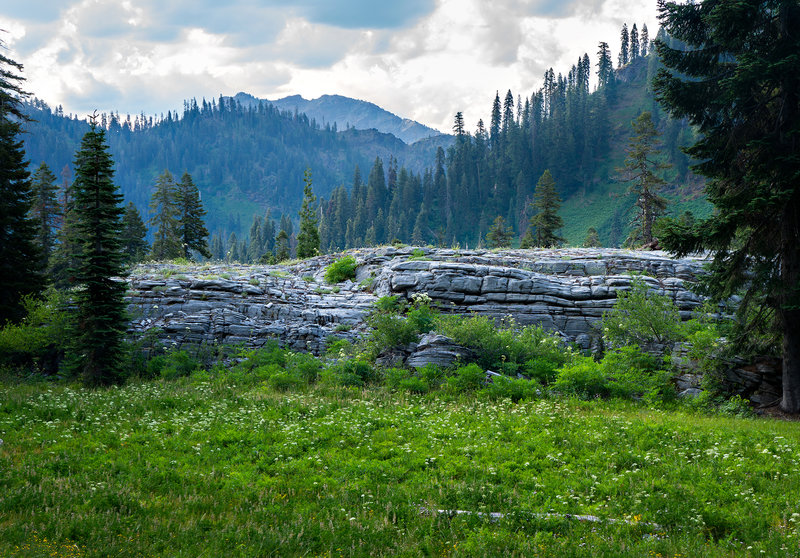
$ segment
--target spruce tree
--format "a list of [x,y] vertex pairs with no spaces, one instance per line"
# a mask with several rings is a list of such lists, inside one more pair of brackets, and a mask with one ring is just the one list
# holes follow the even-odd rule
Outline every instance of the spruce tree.
[[700,139],[686,151],[698,162],[692,169],[707,178],[706,196],[717,208],[715,215],[686,227],[674,222],[662,237],[663,244],[679,256],[709,249],[714,256],[705,285],[719,298],[745,293],[740,315],[744,318],[751,303],[761,304],[773,311],[783,337],[782,410],[791,413],[800,413],[800,178],[800,4],[795,0],[706,0],[701,3],[666,2],[660,3],[660,20],[666,32],[689,48],[673,49],[660,40],[656,48],[665,68],[660,71],[654,83],[658,98],[675,118],[687,118],[698,130]]
[[9,320],[19,320],[25,313],[20,299],[26,295],[39,293],[43,287],[44,281],[42,274],[42,255],[35,242],[36,233],[35,223],[28,217],[31,206],[31,187],[21,136],[21,123],[27,120],[22,111],[21,99],[25,94],[20,87],[22,66],[2,54],[0,50],[0,325]]
[[124,275],[122,261],[122,197],[113,181],[113,162],[105,142],[105,131],[97,126],[96,119],[92,117],[90,130],[84,135],[80,148],[75,157],[76,174],[72,189],[74,200],[75,227],[81,245],[76,257],[77,266],[73,273],[78,287],[75,296],[76,311],[71,324],[71,341],[67,356],[68,369],[74,374],[79,375],[87,386],[105,385],[119,381],[122,377],[121,361],[123,336],[127,328],[124,297],[126,285],[120,278]]
[[640,49],[641,47],[641,56],[644,57],[648,55],[650,47],[649,42],[649,36],[647,26],[646,24],[643,24],[640,38],[641,44]]
[[180,258],[184,253],[180,227],[181,209],[178,203],[177,186],[171,173],[166,169],[158,178],[150,202],[151,217],[149,221],[150,226],[156,227],[152,249],[152,257],[156,260],[166,260]]
[[536,212],[530,219],[528,230],[519,247],[524,248],[538,247],[549,248],[555,247],[564,242],[564,238],[560,237],[556,232],[563,227],[563,219],[557,214],[561,204],[561,199],[556,190],[555,182],[549,170],[545,170],[537,183],[534,195],[534,201],[532,205]]
[[203,218],[206,214],[201,202],[199,192],[189,173],[185,172],[181,177],[181,181],[177,184],[176,197],[179,218],[178,225],[178,235],[181,240],[183,257],[189,259],[191,255],[191,250],[195,250],[206,258],[212,257],[207,242],[209,233],[205,226]]
[[290,259],[289,236],[285,229],[281,229],[276,237],[275,246],[276,253],[275,256],[277,261],[280,262]]
[[658,139],[659,134],[652,120],[651,112],[642,112],[632,124],[633,134],[630,139],[624,168],[620,169],[622,181],[631,183],[627,192],[634,195],[634,217],[632,223],[633,227],[626,242],[630,246],[646,245],[653,242],[653,225],[658,217],[664,214],[667,202],[659,193],[666,181],[654,172],[668,168],[670,165],[660,162],[659,158]]
[[300,219],[300,229],[297,239],[297,258],[303,259],[319,255],[320,249],[320,240],[318,226],[318,220],[316,210],[316,197],[313,192],[311,171],[308,167],[304,174],[304,197],[299,215]]
[[640,55],[640,51],[639,36],[636,24],[634,23],[631,29],[630,36],[630,61],[636,60]]
[[629,35],[627,25],[626,23],[623,23],[620,39],[620,52],[618,62],[619,67],[626,65],[629,61]]
[[45,268],[54,249],[56,240],[56,228],[62,215],[62,211],[57,199],[58,186],[56,184],[56,177],[46,163],[42,162],[33,175],[32,184],[32,197],[33,201],[30,214],[33,219],[37,229],[37,244],[41,251],[42,257],[42,268]]
[[601,247],[599,236],[597,230],[593,227],[588,227],[587,234],[582,247],[592,248]]
[[147,234],[147,229],[137,208],[131,201],[126,206],[122,221],[122,243],[123,263],[127,265],[135,264],[144,261],[149,250],[149,246],[145,238]]
[[502,216],[497,216],[495,219],[486,236],[487,243],[490,248],[501,248],[510,247],[513,232],[506,227],[505,220]]
[[598,88],[608,86],[613,80],[613,64],[608,44],[604,41],[599,43],[597,70],[598,80]]

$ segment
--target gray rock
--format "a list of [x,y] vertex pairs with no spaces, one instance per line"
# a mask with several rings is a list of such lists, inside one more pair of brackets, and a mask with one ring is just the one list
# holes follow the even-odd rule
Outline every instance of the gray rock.
[[474,360],[476,356],[473,351],[457,344],[451,339],[441,335],[431,333],[422,337],[418,345],[405,362],[409,366],[415,368],[421,368],[428,364],[433,364],[445,368],[452,366],[457,362],[469,362]]

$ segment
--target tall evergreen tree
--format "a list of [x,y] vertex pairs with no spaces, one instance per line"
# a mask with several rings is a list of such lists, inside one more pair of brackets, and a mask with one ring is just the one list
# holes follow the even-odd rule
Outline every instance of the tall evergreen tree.
[[189,173],[185,171],[176,187],[176,200],[179,218],[178,225],[178,237],[180,238],[184,257],[190,258],[191,250],[195,250],[206,258],[212,257],[207,242],[209,233],[205,226],[204,217],[206,213],[202,205],[198,189]]
[[313,192],[312,187],[312,183],[311,168],[306,168],[304,175],[304,197],[299,215],[300,219],[300,229],[297,239],[297,257],[303,259],[315,256],[320,253],[320,242],[316,203],[316,197]]
[[647,26],[646,24],[643,24],[641,32],[641,38],[640,36],[641,44],[641,56],[645,57],[648,55],[650,47],[649,40],[649,36]]
[[124,275],[122,260],[122,196],[113,181],[113,162],[105,142],[105,131],[99,127],[93,117],[90,129],[85,135],[75,158],[76,173],[73,190],[76,227],[81,243],[74,275],[79,288],[75,296],[76,310],[71,326],[71,343],[68,349],[67,360],[69,371],[80,376],[86,385],[106,385],[122,379],[122,340],[127,327],[124,297],[126,286],[119,278]]
[[666,181],[655,173],[671,166],[659,161],[658,134],[650,112],[644,112],[632,122],[633,134],[629,140],[629,145],[621,178],[624,182],[631,182],[627,193],[635,195],[633,227],[626,244],[636,246],[653,243],[653,225],[658,217],[662,215],[666,208],[666,200],[659,193]]
[[[31,189],[21,134],[21,123],[27,119],[22,111],[21,98],[25,95],[20,86],[24,78],[18,73],[22,71],[21,65],[3,55],[0,50],[0,324],[4,324],[6,320],[18,320],[25,314],[20,297],[37,293],[43,288],[42,258],[35,241],[36,229],[28,214],[31,207]],[[5,46],[0,41],[0,49]]]
[[621,67],[625,65],[629,62],[629,35],[627,26],[624,22],[621,30],[620,41],[620,52],[618,61],[618,65]]
[[178,204],[177,187],[173,175],[166,169],[158,178],[150,202],[151,217],[149,221],[150,226],[156,227],[152,249],[152,257],[157,260],[163,260],[179,258],[184,255],[180,227],[181,209]]
[[583,247],[591,248],[600,247],[601,245],[599,238],[598,231],[593,227],[588,227],[587,234],[583,244]]
[[42,268],[46,267],[55,245],[57,226],[62,215],[62,211],[57,199],[58,186],[56,184],[56,177],[46,163],[42,162],[33,175],[32,184],[32,197],[33,201],[30,213],[37,228],[37,242],[42,254]]
[[281,262],[290,259],[289,235],[285,229],[281,229],[278,234],[275,241],[276,261]]
[[630,36],[630,60],[633,61],[640,57],[640,49],[639,36],[636,24],[634,23],[631,29]]
[[800,55],[800,4],[795,0],[706,0],[701,3],[661,2],[659,19],[669,35],[689,46],[685,49],[670,48],[665,42],[657,42],[657,52],[665,66],[654,81],[658,97],[675,118],[686,118],[698,128],[700,139],[687,151],[699,162],[693,170],[707,177],[706,195],[719,211],[714,216],[690,226],[671,225],[662,239],[666,247],[680,255],[710,249],[714,255],[707,284],[720,299],[744,290],[743,313],[752,301],[773,309],[783,338],[782,410],[791,413],[800,413]]
[[598,80],[598,87],[603,87],[609,85],[613,79],[613,64],[608,44],[604,41],[599,43],[597,70]]
[[531,218],[528,229],[520,244],[521,248],[541,247],[548,248],[555,247],[564,242],[564,238],[558,235],[557,231],[563,227],[563,219],[557,214],[561,204],[561,199],[556,190],[555,182],[549,170],[545,170],[537,183],[534,195],[534,201],[532,205],[536,212]]
[[487,242],[490,248],[499,248],[510,247],[513,234],[511,230],[506,227],[505,219],[501,216],[497,216],[494,221],[486,236]]
[[147,229],[136,206],[130,201],[125,208],[122,223],[122,243],[123,263],[127,265],[138,263],[144,260],[149,249],[149,246],[146,240]]

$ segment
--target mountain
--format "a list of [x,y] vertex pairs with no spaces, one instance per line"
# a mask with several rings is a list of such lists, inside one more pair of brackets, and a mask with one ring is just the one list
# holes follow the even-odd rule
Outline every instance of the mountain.
[[[392,135],[376,131],[351,129],[341,132],[321,127],[305,115],[280,110],[272,104],[244,105],[224,99],[219,103],[188,101],[182,115],[170,113],[163,120],[155,122],[144,115],[122,118],[115,114],[100,116],[100,124],[107,129],[107,141],[116,164],[115,179],[127,201],[132,201],[146,217],[150,197],[157,178],[166,168],[177,176],[188,170],[199,188],[207,215],[206,220],[209,230],[225,235],[235,232],[239,236],[246,232],[254,216],[271,211],[274,218],[284,212],[295,220],[302,199],[304,169],[312,169],[314,191],[318,197],[327,197],[338,186],[351,183],[356,165],[366,175],[378,156],[388,163],[390,158],[419,174],[434,160],[437,147],[451,145],[453,137],[444,135],[409,145]],[[74,155],[88,126],[85,121],[66,116],[39,101],[27,106],[31,122],[26,123],[24,138],[26,154],[33,169],[45,161],[56,174],[70,180]]]
[[268,102],[282,111],[304,113],[311,119],[315,120],[323,126],[327,125],[334,126],[341,131],[352,127],[359,130],[375,129],[381,132],[392,134],[408,144],[430,137],[441,135],[439,131],[409,119],[402,118],[372,103],[337,95],[324,95],[316,99],[308,100],[299,95],[295,95],[275,100],[259,99],[249,94],[241,92],[232,98],[244,106],[252,106],[262,102]]

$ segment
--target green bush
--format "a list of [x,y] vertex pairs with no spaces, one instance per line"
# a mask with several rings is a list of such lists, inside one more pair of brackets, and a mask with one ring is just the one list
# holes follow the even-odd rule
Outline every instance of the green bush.
[[69,319],[66,308],[66,296],[52,288],[45,292],[43,298],[29,296],[23,297],[22,303],[27,315],[20,324],[7,323],[0,331],[0,364],[18,369],[28,369],[47,374],[57,374],[68,339],[66,330]]
[[361,360],[351,359],[338,362],[328,367],[325,371],[325,375],[328,380],[336,385],[360,387],[369,384],[374,384],[379,383],[382,379],[382,375],[368,363]]
[[600,323],[604,339],[610,346],[641,345],[653,343],[667,343],[676,341],[684,337],[685,333],[682,325],[679,311],[670,298],[659,294],[650,289],[642,278],[633,278],[630,291],[617,291],[617,300],[612,309],[605,314]]
[[233,372],[247,372],[259,367],[267,365],[276,365],[280,367],[285,368],[287,364],[287,350],[281,349],[277,341],[272,340],[266,343],[262,348],[256,349],[243,349],[238,355],[239,362],[231,368]]
[[448,391],[455,394],[476,391],[483,387],[485,382],[486,374],[484,370],[475,363],[471,363],[456,370],[453,376],[448,377],[446,381],[446,386]]
[[307,382],[302,378],[288,371],[283,370],[271,375],[267,381],[269,386],[276,391],[285,392],[297,389],[307,385]]
[[[382,297],[375,304],[373,311],[367,316],[366,321],[371,328],[371,332],[363,341],[365,352],[373,359],[385,350],[406,345],[416,341],[419,335],[431,331],[437,321],[438,311],[431,307],[431,300],[427,294],[413,294],[410,307],[394,296]],[[407,315],[400,314],[407,309]]]
[[445,380],[445,371],[440,367],[433,363],[429,363],[417,370],[417,373],[422,380],[432,388],[439,388]]
[[183,350],[179,350],[160,355],[153,358],[148,362],[147,367],[148,376],[152,378],[159,376],[167,380],[172,380],[190,375],[194,372],[200,369],[200,364],[196,359]]
[[651,403],[674,399],[675,392],[671,382],[671,373],[666,369],[664,360],[642,351],[637,347],[626,346],[608,351],[604,356],[601,362],[601,366],[609,383],[610,395],[624,398],[639,397]]
[[356,275],[357,262],[353,256],[350,255],[342,257],[341,259],[335,261],[329,265],[325,273],[325,281],[330,284],[339,283],[349,279],[355,279]]
[[549,384],[555,380],[560,363],[543,356],[537,357],[527,361],[524,366],[523,374],[538,382],[545,385]]
[[312,384],[316,381],[322,368],[322,362],[311,354],[305,353],[289,353],[286,366],[287,372],[307,384]]
[[536,382],[531,380],[512,378],[505,376],[494,376],[490,384],[484,389],[480,391],[480,394],[491,399],[510,399],[515,402],[527,399],[533,399],[541,395],[540,385]]
[[478,364],[486,369],[499,370],[512,375],[521,370],[529,361],[539,358],[550,361],[560,366],[572,358],[572,354],[559,338],[534,325],[520,328],[512,319],[505,320],[498,326],[489,317],[474,315],[467,318],[460,316],[444,316],[438,319],[437,331],[451,338],[456,342],[476,351]]
[[412,326],[416,332],[422,334],[427,333],[434,329],[438,312],[436,309],[431,306],[431,298],[425,293],[416,293],[412,295],[412,301],[411,306],[406,315],[408,321]]
[[399,384],[400,388],[413,393],[417,393],[422,394],[426,393],[430,390],[430,386],[421,378],[418,376],[411,376],[411,377],[401,380]]
[[413,371],[403,368],[388,368],[384,372],[385,385],[391,389],[399,389],[401,386],[401,382],[409,378],[413,375]]
[[572,362],[559,369],[556,380],[552,385],[554,391],[568,395],[574,395],[586,399],[598,396],[607,396],[610,392],[609,383],[604,370],[602,366],[590,357],[578,356]]

